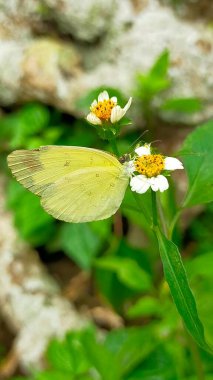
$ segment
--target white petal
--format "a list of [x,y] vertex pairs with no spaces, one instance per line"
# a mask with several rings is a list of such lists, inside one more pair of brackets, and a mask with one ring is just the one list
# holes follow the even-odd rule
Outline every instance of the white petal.
[[132,102],[132,97],[130,97],[127,103],[123,109],[125,112],[125,114],[130,107]]
[[91,112],[91,113],[88,114],[86,118],[88,122],[89,122],[94,125],[101,125],[102,123],[102,122],[95,114]]
[[112,109],[110,120],[111,120],[111,123],[115,123],[121,119],[123,117],[124,113],[123,109],[119,106],[118,105],[116,106]]
[[171,157],[166,157],[164,161],[164,169],[166,170],[170,170],[183,169],[183,165],[177,158]]
[[112,97],[111,99],[116,105],[117,103],[117,97]]
[[97,100],[94,100],[91,105],[91,107],[95,107],[97,104]]
[[150,153],[151,155],[150,144],[146,144],[142,146],[135,149],[136,154],[138,154],[138,156],[146,155],[150,155]]
[[102,92],[98,95],[98,101],[101,102],[105,100],[108,100],[109,98],[108,92],[106,90]]
[[129,108],[131,104],[132,100],[132,98],[129,98],[129,99],[127,103],[123,109],[119,106],[118,105],[113,108],[112,110],[110,119],[112,123],[115,123],[119,121],[125,114]]
[[134,177],[133,177],[130,182],[131,190],[136,192],[140,194],[145,193],[150,187],[150,183],[149,178],[143,175],[138,175]]
[[166,177],[162,175],[157,175],[159,176],[150,178],[150,184],[153,191],[158,191],[162,192],[168,189],[169,185],[168,181]]

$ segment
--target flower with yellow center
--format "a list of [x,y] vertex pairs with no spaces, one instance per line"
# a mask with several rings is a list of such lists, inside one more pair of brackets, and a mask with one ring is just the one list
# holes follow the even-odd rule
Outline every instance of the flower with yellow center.
[[[171,157],[165,157],[160,154],[152,154],[151,151],[150,144],[146,144],[142,146],[135,149],[136,156],[134,160],[130,161],[128,165],[131,170],[132,177],[130,181],[131,190],[141,194],[146,192],[150,187],[154,191],[158,191],[162,192],[168,189],[169,185],[167,178],[161,173],[168,170],[172,171],[178,169],[183,169],[183,165],[178,159]],[[140,174],[134,175],[135,172]]]
[[87,121],[94,125],[102,125],[103,123],[110,122],[113,124],[117,122],[125,115],[131,104],[132,100],[132,98],[130,98],[124,108],[122,108],[118,105],[117,104],[117,98],[115,97],[109,98],[108,91],[104,91],[98,95],[98,101],[96,100],[95,99],[91,105],[90,110],[91,111],[87,116]]

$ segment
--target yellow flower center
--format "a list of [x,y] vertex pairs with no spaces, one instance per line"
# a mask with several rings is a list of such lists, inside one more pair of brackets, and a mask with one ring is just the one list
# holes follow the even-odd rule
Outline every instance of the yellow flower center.
[[91,112],[93,112],[96,116],[102,120],[106,120],[106,121],[110,119],[111,113],[113,108],[115,107],[116,103],[114,102],[110,99],[106,100],[100,101],[95,106],[91,107]]
[[144,155],[140,157],[136,158],[135,162],[134,163],[136,169],[139,173],[144,175],[150,178],[153,177],[154,177],[160,174],[164,168],[164,159],[162,155],[158,154],[154,155]]

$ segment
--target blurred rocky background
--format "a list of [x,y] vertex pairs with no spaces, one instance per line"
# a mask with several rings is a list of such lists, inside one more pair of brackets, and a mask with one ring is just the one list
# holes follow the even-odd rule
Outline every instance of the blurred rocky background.
[[169,49],[171,56],[170,74],[174,84],[171,90],[173,96],[197,96],[205,102],[205,109],[204,114],[196,116],[197,120],[212,115],[212,96],[213,82],[212,75],[213,49],[213,31],[212,27],[213,13],[212,1],[204,0],[125,0],[121,1],[115,0],[86,0],[79,2],[72,0],[1,0],[0,5],[0,101],[2,105],[8,106],[34,99],[50,104],[74,114],[80,112],[75,108],[76,100],[92,88],[99,86],[108,86],[120,88],[128,97],[131,93],[136,72],[143,72],[147,70],[157,57],[165,48]]

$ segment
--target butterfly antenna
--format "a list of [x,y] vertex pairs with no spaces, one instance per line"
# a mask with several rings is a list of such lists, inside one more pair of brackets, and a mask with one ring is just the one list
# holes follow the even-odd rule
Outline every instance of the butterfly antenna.
[[158,140],[160,139],[152,141],[151,140],[150,144],[153,144],[157,142],[162,142],[162,140]]
[[130,148],[128,149],[130,149],[137,144],[137,142],[141,140],[141,139],[145,134],[149,132],[149,130],[146,130],[142,133],[141,134],[138,138],[134,140],[130,146]]

